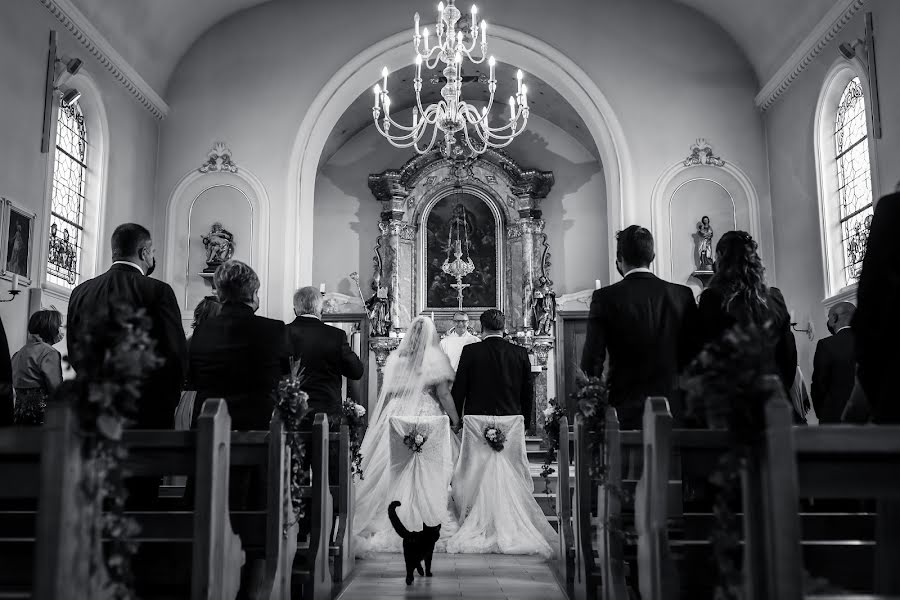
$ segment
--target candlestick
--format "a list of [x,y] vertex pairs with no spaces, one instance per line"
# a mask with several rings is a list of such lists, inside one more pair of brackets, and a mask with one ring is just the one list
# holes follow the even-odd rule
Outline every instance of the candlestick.
[[377,84],[376,84],[373,91],[374,91],[375,100],[374,101],[373,109],[377,109],[378,107],[379,101],[379,97],[381,93],[381,86]]

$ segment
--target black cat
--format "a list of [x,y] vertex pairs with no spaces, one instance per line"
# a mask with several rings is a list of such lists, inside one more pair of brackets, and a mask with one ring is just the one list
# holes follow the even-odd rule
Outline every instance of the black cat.
[[[431,567],[433,553],[435,545],[439,538],[441,525],[431,527],[423,523],[423,530],[410,532],[406,529],[396,513],[396,508],[402,504],[398,501],[393,501],[388,508],[389,519],[395,531],[403,540],[403,549],[406,568],[406,585],[411,585],[414,579],[414,570],[418,571],[419,575],[432,576]],[[423,560],[425,567],[424,574],[422,567]]]

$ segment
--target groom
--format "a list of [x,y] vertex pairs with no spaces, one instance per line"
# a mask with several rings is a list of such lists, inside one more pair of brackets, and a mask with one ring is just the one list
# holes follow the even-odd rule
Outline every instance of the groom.
[[533,400],[533,386],[531,376],[531,367],[527,351],[522,347],[506,341],[503,337],[505,315],[497,309],[490,309],[481,314],[482,341],[464,346],[460,357],[452,394],[461,421],[464,414],[481,415],[523,415],[526,429],[529,427]]

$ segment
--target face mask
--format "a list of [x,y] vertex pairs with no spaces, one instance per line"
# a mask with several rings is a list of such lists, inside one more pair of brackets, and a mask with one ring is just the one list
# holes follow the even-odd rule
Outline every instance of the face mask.
[[622,270],[618,261],[615,262],[615,267],[620,276],[623,276],[624,278],[624,274]]
[[154,256],[152,264],[147,268],[146,276],[150,276],[154,271],[156,267],[156,260]]
[[828,322],[826,326],[829,332],[833,335],[835,334],[835,328],[832,324],[831,322]]

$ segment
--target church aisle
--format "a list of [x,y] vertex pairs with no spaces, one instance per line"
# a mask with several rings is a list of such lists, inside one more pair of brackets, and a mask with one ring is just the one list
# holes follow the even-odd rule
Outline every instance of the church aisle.
[[379,554],[371,559],[357,561],[355,576],[346,590],[339,596],[339,600],[365,600],[405,598],[426,599],[476,598],[482,600],[562,600],[566,598],[560,589],[552,572],[544,560],[538,557],[502,555],[458,555],[436,554],[432,566],[433,578],[417,577],[412,586],[405,585],[405,570],[402,554]]

